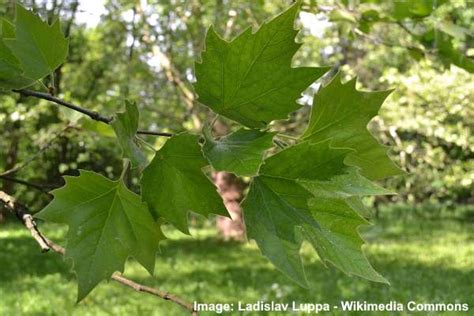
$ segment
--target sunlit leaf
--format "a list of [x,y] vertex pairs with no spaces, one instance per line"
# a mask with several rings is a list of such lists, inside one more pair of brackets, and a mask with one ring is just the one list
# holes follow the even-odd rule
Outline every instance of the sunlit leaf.
[[19,61],[25,77],[37,80],[51,73],[65,61],[68,53],[68,41],[62,33],[59,19],[56,19],[52,25],[42,21],[40,17],[25,8],[18,3],[16,9],[14,37],[10,37],[3,40],[5,44]]
[[65,177],[65,186],[52,192],[54,200],[35,216],[51,222],[64,223],[69,226],[65,258],[72,259],[79,284],[78,300],[82,300],[101,280],[109,279],[115,271],[123,272],[125,261],[131,255],[152,274],[154,270],[155,255],[158,250],[158,244],[164,237],[145,204],[141,201],[139,196],[127,189],[122,180],[112,181],[98,174],[87,171],[81,171],[78,177]]
[[199,96],[198,101],[220,114],[251,128],[262,128],[274,120],[287,118],[288,114],[300,108],[296,101],[304,90],[328,70],[328,68],[301,67],[297,68],[291,67],[293,56],[302,44],[295,43],[295,37],[298,32],[294,28],[294,21],[299,9],[299,2],[284,12],[261,26],[254,34],[250,27],[230,42],[226,41],[219,37],[212,27],[208,30],[201,62],[197,62],[195,66],[197,81],[194,88]]

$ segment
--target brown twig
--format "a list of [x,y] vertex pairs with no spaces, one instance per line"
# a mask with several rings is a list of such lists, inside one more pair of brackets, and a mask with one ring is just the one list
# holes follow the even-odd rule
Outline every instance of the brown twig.
[[112,275],[112,279],[126,286],[133,288],[135,291],[147,293],[175,303],[181,306],[190,311],[191,311],[192,315],[198,315],[197,311],[194,310],[193,304],[187,302],[176,296],[169,293],[168,292],[142,285],[124,277],[124,276],[117,272]]
[[[19,203],[11,196],[0,190],[0,201],[5,207],[19,218],[31,233],[36,242],[38,243],[41,248],[42,252],[46,252],[52,250],[57,253],[64,255],[67,251],[61,246],[56,244],[44,236],[39,230],[32,216],[27,212],[27,208],[23,205]],[[168,301],[172,302],[188,310],[193,316],[197,316],[198,314],[193,305],[178,297],[165,291],[143,285],[124,277],[121,273],[116,272],[112,275],[111,279],[138,292],[147,293]]]
[[24,225],[30,232],[32,236],[36,241],[41,248],[42,252],[46,252],[50,250],[50,248],[46,240],[39,231],[33,218],[30,214],[27,213],[27,208],[23,205],[17,202],[13,197],[2,191],[0,191],[0,200],[4,206],[12,212]]
[[[98,121],[109,124],[113,121],[113,117],[105,116],[97,112],[86,109],[77,105],[66,101],[46,93],[24,89],[20,90],[11,90],[26,97],[34,97],[39,99],[43,99],[54,103],[68,108],[86,115],[92,119]],[[151,135],[156,136],[170,137],[174,134],[165,132],[158,132],[143,130],[138,130],[137,134]]]

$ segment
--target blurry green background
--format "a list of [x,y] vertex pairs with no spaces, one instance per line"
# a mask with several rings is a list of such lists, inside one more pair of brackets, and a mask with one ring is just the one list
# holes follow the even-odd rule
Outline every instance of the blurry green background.
[[[369,127],[381,142],[391,147],[390,155],[409,174],[382,182],[399,195],[366,200],[373,211],[374,226],[363,229],[368,244],[366,252],[376,268],[392,282],[390,287],[348,277],[332,268],[325,269],[309,246],[302,249],[313,290],[301,289],[275,270],[260,254],[253,244],[225,242],[218,238],[212,222],[196,219],[192,239],[168,228],[169,237],[157,258],[156,274],[153,278],[131,260],[125,275],[192,300],[207,302],[226,302],[267,300],[336,303],[343,298],[378,302],[418,300],[428,302],[467,302],[474,309],[474,229],[474,98],[473,63],[474,3],[467,0],[451,1],[312,1],[304,0],[298,23],[301,31],[297,40],[305,42],[293,61],[295,65],[334,65],[326,80],[339,69],[347,79],[357,75],[360,89],[372,90],[396,88]],[[200,123],[211,120],[208,109],[183,97],[186,92],[192,93],[193,63],[198,59],[206,29],[212,24],[225,39],[230,39],[249,26],[256,27],[293,1],[162,0],[27,0],[20,2],[50,21],[59,14],[63,22],[63,30],[70,38],[70,57],[56,74],[59,95],[67,100],[108,115],[121,110],[125,98],[135,99],[141,111],[141,129],[176,132],[186,129],[197,130]],[[120,149],[108,127],[42,101],[24,98],[12,93],[0,93],[0,173],[26,161],[46,144],[50,144],[37,158],[16,173],[0,178],[2,190],[15,196],[34,211],[41,209],[51,198],[42,191],[62,185],[62,175],[76,175],[78,169],[90,169],[114,179],[121,171]],[[55,254],[40,254],[35,243],[24,229],[4,213],[0,227],[0,315],[27,314],[75,314],[84,315],[181,313],[173,304],[138,294],[113,283],[100,286],[83,302],[75,306],[75,281],[69,265]],[[275,122],[274,128],[296,136],[304,129],[311,107],[305,106],[286,122]],[[66,227],[42,225],[47,236],[62,243]],[[11,18],[14,13],[14,1],[0,0],[0,15]],[[300,101],[307,106],[320,83],[315,83]],[[23,185],[17,180],[24,180],[38,185],[40,190]],[[164,139],[146,137],[158,148]],[[138,190],[136,177],[131,177],[129,185]]]

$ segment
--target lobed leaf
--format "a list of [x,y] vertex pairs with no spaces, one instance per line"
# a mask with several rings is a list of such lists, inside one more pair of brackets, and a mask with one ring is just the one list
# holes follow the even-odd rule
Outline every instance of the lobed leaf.
[[183,232],[188,233],[188,215],[190,211],[206,216],[213,214],[228,216],[227,212],[221,198],[217,192],[217,188],[211,183],[201,169],[208,164],[202,154],[198,140],[198,136],[186,133],[182,133],[168,139],[164,146],[156,154],[152,161],[145,169],[141,180],[142,198],[149,206],[156,218],[161,217],[168,221]]
[[345,165],[344,161],[351,150],[331,147],[328,141],[313,143],[306,141],[288,148],[265,160],[257,177],[253,181],[243,206],[249,237],[255,239],[262,252],[279,269],[300,285],[307,287],[306,278],[299,254],[302,239],[307,239],[317,251],[322,260],[330,262],[345,272],[378,282],[388,282],[374,270],[364,255],[361,249],[363,242],[356,229],[367,222],[357,213],[358,204],[352,198],[364,195],[387,194],[391,193],[360,176],[355,167]]
[[[33,82],[46,76],[51,73],[65,61],[68,53],[68,41],[61,32],[60,21],[58,19],[51,25],[41,20],[41,18],[21,5],[17,3],[14,25],[14,36],[9,36],[3,39],[3,43],[11,52],[14,57],[18,60],[22,70],[21,75]],[[27,83],[21,82],[14,88],[21,88]],[[5,51],[2,47],[1,51]]]
[[202,54],[202,61],[195,64],[195,68],[197,81],[194,86],[196,91],[199,96],[198,101],[220,114],[251,128],[263,128],[273,120],[286,119],[289,113],[301,107],[295,101],[307,87],[325,73],[329,68],[300,67],[295,69],[291,67],[292,58],[301,45],[295,42],[295,37],[298,32],[293,27],[295,19],[299,10],[299,2],[260,27],[254,34],[250,27],[229,43],[219,37],[212,27],[207,32],[205,43],[205,50]]
[[158,224],[156,224],[145,203],[141,202],[140,197],[127,189],[122,180],[112,181],[98,174],[88,171],[81,171],[78,177],[65,176],[65,186],[52,192],[54,200],[34,216],[48,221],[67,224],[69,228],[67,235],[67,244],[65,258],[73,260],[78,280],[78,301],[82,300],[100,281],[110,278],[115,271],[123,272],[127,257],[132,256],[152,274],[154,270],[155,255],[159,248],[159,241],[164,239]]
[[14,37],[14,26],[10,22],[6,20],[2,20],[2,23],[0,25],[0,89],[4,89],[23,88],[28,86],[34,83],[34,79],[27,78],[25,77],[19,61],[13,54],[9,48],[5,45],[4,40],[8,38]]
[[355,150],[346,158],[346,163],[359,167],[362,175],[372,180],[379,179],[404,173],[390,159],[387,155],[387,148],[379,144],[367,129],[367,125],[372,118],[377,115],[382,103],[392,91],[364,92],[355,89],[356,80],[354,79],[344,84],[340,81],[340,74],[338,74],[324,87],[315,95],[309,125],[301,138],[313,142],[319,142],[331,138],[333,146],[349,148]]

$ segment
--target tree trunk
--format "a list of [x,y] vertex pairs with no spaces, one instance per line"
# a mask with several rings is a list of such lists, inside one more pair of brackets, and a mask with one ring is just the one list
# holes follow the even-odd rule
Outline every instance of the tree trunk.
[[243,197],[243,193],[245,186],[242,180],[232,174],[224,172],[215,172],[213,175],[214,181],[218,188],[225,205],[232,219],[226,217],[218,216],[216,222],[219,233],[219,235],[225,240],[245,241],[245,224],[243,218],[242,210],[240,206],[240,202]]

